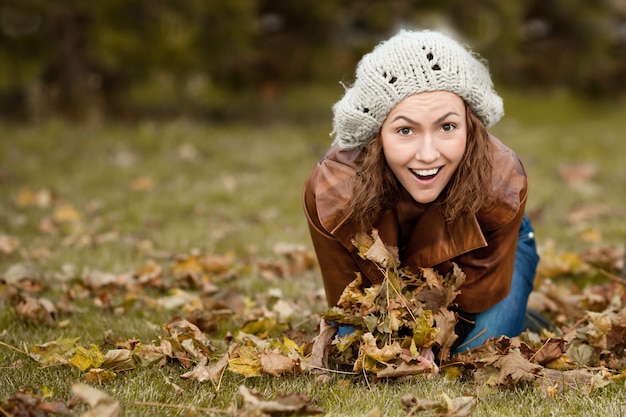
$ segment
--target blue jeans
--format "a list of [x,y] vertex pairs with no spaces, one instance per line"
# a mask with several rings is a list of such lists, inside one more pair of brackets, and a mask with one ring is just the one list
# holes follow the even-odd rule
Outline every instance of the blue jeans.
[[524,322],[529,294],[532,291],[539,257],[537,253],[533,229],[529,220],[525,215],[522,221],[519,233],[511,290],[508,296],[497,304],[489,309],[476,315],[476,323],[474,328],[465,339],[468,343],[463,343],[457,349],[455,353],[481,345],[491,337],[498,337],[502,335],[511,337],[517,336],[521,333]]

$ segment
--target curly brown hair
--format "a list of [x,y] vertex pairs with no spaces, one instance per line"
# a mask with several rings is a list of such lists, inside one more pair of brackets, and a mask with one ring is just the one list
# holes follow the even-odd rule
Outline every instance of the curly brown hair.
[[[493,165],[491,155],[491,144],[487,130],[484,125],[466,104],[467,140],[466,149],[459,165],[442,194],[437,200],[444,217],[449,223],[457,218],[476,214],[486,200],[490,187],[484,185],[491,183]],[[340,214],[350,216],[359,226],[362,231],[368,231],[375,223],[386,209],[395,205],[400,197],[402,187],[386,163],[380,135],[377,135],[363,150],[363,156],[353,184],[353,194]]]

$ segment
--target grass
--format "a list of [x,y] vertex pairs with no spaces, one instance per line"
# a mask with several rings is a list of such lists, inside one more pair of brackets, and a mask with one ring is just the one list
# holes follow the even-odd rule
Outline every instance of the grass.
[[[262,280],[256,261],[276,259],[276,244],[300,245],[312,250],[300,203],[303,180],[330,142],[330,114],[322,113],[321,119],[303,117],[301,122],[227,124],[218,126],[186,121],[74,126],[59,122],[28,126],[0,125],[0,233],[20,240],[14,250],[0,255],[0,277],[13,277],[18,266],[46,284],[44,295],[54,299],[72,288],[62,276],[79,276],[95,270],[118,274],[134,271],[149,259],[167,260],[172,255],[196,251],[232,255],[242,267],[229,285],[252,299],[275,286],[300,308],[298,321],[311,332],[324,305],[319,296],[322,281],[316,271],[306,271],[290,280]],[[508,116],[492,131],[520,154],[526,165],[532,185],[527,208],[533,218],[540,247],[552,240],[558,251],[581,251],[594,246],[623,247],[626,233],[626,165],[623,161],[626,149],[621,130],[626,114],[625,103],[587,103],[562,93],[536,97],[511,92],[504,95]],[[184,371],[180,366],[142,368],[124,373],[98,387],[121,401],[123,416],[168,415],[204,415],[182,407],[222,409],[240,402],[236,389],[241,383],[272,397],[278,392],[301,393],[330,415],[364,415],[377,408],[379,415],[402,416],[400,397],[409,392],[419,398],[440,399],[443,392],[452,397],[473,393],[479,400],[474,416],[625,415],[625,390],[616,384],[587,395],[573,388],[550,399],[534,386],[522,386],[506,391],[489,391],[465,382],[440,378],[369,383],[360,377],[333,375],[329,384],[315,384],[313,376],[249,378],[227,372],[218,391],[212,385],[179,378]],[[105,331],[120,340],[135,338],[148,342],[157,338],[159,327],[178,312],[148,307],[140,303],[112,310],[99,310],[90,300],[79,301],[75,313],[63,315],[64,325],[32,324],[19,318],[9,300],[0,298],[0,397],[0,401],[10,397],[23,387],[51,390],[54,398],[68,399],[71,384],[84,378],[74,367],[44,367],[4,345],[20,348],[65,337],[80,337],[81,343],[103,344]],[[592,164],[595,173],[574,184],[566,182],[559,168]],[[58,208],[71,206],[80,221],[63,221]],[[39,193],[39,203],[20,204],[29,192]],[[139,402],[167,403],[181,408],[163,408],[135,404]],[[234,332],[241,323],[234,319],[221,330]],[[166,381],[179,385],[184,391],[177,394]],[[51,218],[58,230],[45,229]],[[44,202],[48,193],[53,196],[53,204]],[[573,213],[583,220],[571,222]],[[221,335],[215,343],[222,346]]]

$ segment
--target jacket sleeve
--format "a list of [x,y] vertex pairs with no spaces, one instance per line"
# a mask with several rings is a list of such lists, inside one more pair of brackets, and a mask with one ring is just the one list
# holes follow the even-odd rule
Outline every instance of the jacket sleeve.
[[357,273],[361,274],[364,287],[370,286],[372,274],[379,274],[372,268],[368,268],[352,248],[348,248],[338,239],[326,230],[320,221],[317,213],[315,197],[315,189],[317,170],[313,170],[306,183],[303,194],[303,204],[313,245],[320,268],[325,290],[328,306],[336,305],[345,287],[357,277]]
[[522,202],[516,216],[507,223],[497,229],[485,232],[485,238],[488,244],[486,247],[477,249],[467,254],[462,255],[455,260],[461,269],[466,275],[466,280],[461,289],[461,293],[456,299],[459,309],[471,313],[476,313],[484,311],[491,307],[506,297],[510,291],[514,267],[515,257],[520,226],[524,212],[524,202]]

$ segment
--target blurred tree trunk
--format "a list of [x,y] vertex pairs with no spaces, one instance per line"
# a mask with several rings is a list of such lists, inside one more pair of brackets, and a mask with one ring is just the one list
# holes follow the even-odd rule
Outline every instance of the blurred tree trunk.
[[56,56],[45,70],[43,79],[45,87],[49,92],[52,103],[55,107],[54,112],[63,114],[75,120],[90,120],[97,116],[100,110],[99,104],[101,92],[92,72],[85,36],[87,32],[86,26],[90,24],[89,17],[74,8],[67,8],[59,7],[49,15],[49,32],[57,42]]

